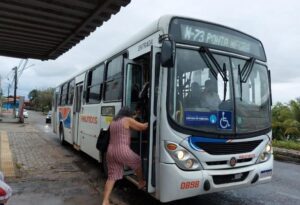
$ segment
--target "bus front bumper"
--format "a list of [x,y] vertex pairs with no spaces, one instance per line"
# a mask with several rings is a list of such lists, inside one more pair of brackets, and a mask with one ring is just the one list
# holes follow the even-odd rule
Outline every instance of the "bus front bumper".
[[272,180],[273,166],[273,155],[269,160],[263,163],[253,165],[245,167],[222,170],[210,170],[188,171],[184,171],[180,169],[174,164],[170,164],[160,163],[160,169],[159,190],[157,190],[159,193],[158,197],[162,202],[166,202],[184,198],[191,197],[203,194],[235,189],[268,182]]

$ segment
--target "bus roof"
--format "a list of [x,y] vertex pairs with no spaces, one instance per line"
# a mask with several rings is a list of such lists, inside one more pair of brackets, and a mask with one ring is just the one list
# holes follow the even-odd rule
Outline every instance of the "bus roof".
[[156,20],[149,25],[133,36],[127,41],[121,45],[118,45],[107,54],[103,57],[98,60],[94,63],[88,66],[75,75],[74,75],[70,78],[62,83],[57,86],[59,86],[81,74],[82,74],[88,70],[96,66],[118,54],[147,37],[156,32],[160,30],[164,33],[166,33],[168,28],[167,27],[168,23],[171,19],[174,16],[170,15],[165,15]]
[[[172,15],[168,14],[170,15],[163,15],[146,27],[138,32],[123,44],[117,46],[101,58],[94,63],[88,66],[75,75],[74,75],[70,78],[67,79],[69,80],[64,81],[64,83],[82,74],[92,68],[108,60],[122,52],[141,41],[151,35],[159,31],[163,34],[167,34],[169,29],[170,22],[173,18],[177,18],[190,20],[199,21],[210,24],[218,26],[232,30],[247,36],[256,40],[260,42],[260,40],[250,35],[243,32],[230,27],[215,23],[194,18],[184,16]],[[63,83],[59,84],[62,85]]]
[[129,40],[122,44],[114,48],[114,49],[91,66],[88,68],[90,68],[94,67],[103,62],[118,54],[146,38],[156,32],[161,31],[162,34],[167,34],[169,31],[169,27],[170,21],[174,18],[179,18],[191,20],[199,21],[229,29],[237,32],[259,41],[261,44],[260,40],[248,34],[233,28],[219,24],[194,18],[168,14],[170,15],[164,15],[159,18],[143,29],[138,32],[129,39]]

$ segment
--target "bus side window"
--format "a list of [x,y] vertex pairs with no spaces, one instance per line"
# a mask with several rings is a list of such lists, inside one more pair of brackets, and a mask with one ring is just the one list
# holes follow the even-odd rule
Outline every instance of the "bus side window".
[[69,86],[68,85],[70,84],[66,83],[62,86],[61,104],[62,105],[66,105],[68,101],[68,92]]
[[61,104],[62,100],[62,86],[59,87],[58,96],[58,105],[59,107],[62,103]]
[[102,64],[93,69],[88,73],[87,86],[86,99],[86,103],[91,104],[99,103],[101,99],[101,85],[103,82],[104,65]]
[[119,56],[108,63],[107,68],[105,83],[104,90],[104,101],[118,101],[122,99],[122,73],[123,56]]
[[68,101],[68,103],[66,104],[71,105],[73,104],[74,93],[75,85],[75,81],[74,78],[71,82],[70,80],[69,86]]

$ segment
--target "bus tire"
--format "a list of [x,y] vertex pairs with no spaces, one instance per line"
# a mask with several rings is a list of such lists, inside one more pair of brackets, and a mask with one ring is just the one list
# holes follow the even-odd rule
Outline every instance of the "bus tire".
[[107,163],[106,152],[103,153],[99,152],[101,156],[101,170],[104,177],[107,178],[108,176],[108,170]]
[[59,137],[60,143],[61,145],[65,145],[64,135],[64,131],[62,125],[60,125],[59,133]]

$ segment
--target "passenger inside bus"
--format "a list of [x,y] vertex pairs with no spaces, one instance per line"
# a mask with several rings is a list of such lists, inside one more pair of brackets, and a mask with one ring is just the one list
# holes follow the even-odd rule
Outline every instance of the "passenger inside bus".
[[218,110],[218,107],[221,101],[219,96],[217,92],[217,83],[210,79],[205,82],[205,88],[201,96],[202,99],[201,100],[202,107],[208,108],[211,110]]
[[131,101],[134,102],[138,102],[139,98],[139,86],[136,82],[132,87],[131,94]]
[[137,103],[136,108],[135,106],[135,111],[133,117],[136,121],[141,122],[142,122],[142,117],[143,107],[141,103]]
[[200,106],[201,98],[201,90],[200,86],[197,82],[193,82],[191,85],[191,90],[189,94],[184,98],[183,103],[185,108],[198,108],[202,106]]
[[[142,156],[140,142],[141,139],[140,138],[143,133],[139,132],[141,131],[131,130],[131,149],[136,153],[141,156]],[[133,119],[134,119],[139,122],[142,122],[143,118],[142,113],[143,112],[142,109],[143,109],[141,103],[137,103],[135,107],[135,110],[133,114]]]
[[139,94],[139,98],[140,100],[139,104],[141,105],[141,109],[142,119],[143,119],[147,120],[148,118],[149,103],[150,91],[150,84],[149,82],[145,82]]

